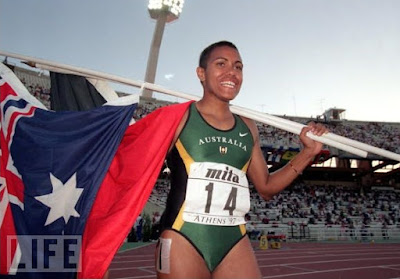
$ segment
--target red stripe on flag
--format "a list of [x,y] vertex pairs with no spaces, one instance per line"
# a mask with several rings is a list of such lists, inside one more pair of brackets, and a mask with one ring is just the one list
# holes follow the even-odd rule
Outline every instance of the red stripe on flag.
[[[0,243],[0,255],[1,253],[0,262],[0,274],[8,274],[11,265],[14,260],[15,255],[17,247],[17,241],[10,241],[9,236],[15,237],[16,233],[14,224],[11,210],[10,205],[7,200],[1,200],[0,203],[5,202],[8,204],[5,213],[2,223],[0,226],[0,236],[1,234]],[[2,198],[7,199],[7,194]]]

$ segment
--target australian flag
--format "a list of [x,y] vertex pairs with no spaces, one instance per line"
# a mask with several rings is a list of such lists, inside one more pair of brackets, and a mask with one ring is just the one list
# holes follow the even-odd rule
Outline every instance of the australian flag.
[[1,124],[0,139],[1,143],[0,168],[0,275],[12,278],[75,278],[102,278],[116,253],[130,231],[137,217],[144,207],[158,177],[166,155],[179,125],[191,102],[161,107],[128,127],[136,104],[128,105],[120,98],[116,100],[117,106],[106,105],[86,111],[69,111],[61,112],[47,111],[43,105],[31,95],[13,73],[0,62],[0,118]]
[[1,73],[0,86],[1,126],[0,141],[1,145],[0,164],[0,274],[12,278],[75,278],[80,266],[80,249],[86,222],[100,186],[124,134],[132,118],[136,104],[120,106],[106,105],[88,111],[72,112],[57,112],[46,110],[38,103],[34,101],[22,84],[8,68],[1,63]]

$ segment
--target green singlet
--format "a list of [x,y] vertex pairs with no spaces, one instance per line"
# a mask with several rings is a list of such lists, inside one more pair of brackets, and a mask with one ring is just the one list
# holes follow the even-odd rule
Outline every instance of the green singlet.
[[167,162],[171,172],[171,188],[167,201],[167,205],[161,220],[162,230],[171,229],[178,232],[190,241],[205,261],[211,273],[229,252],[246,234],[244,215],[248,212],[250,204],[246,175],[247,168],[250,161],[254,140],[248,127],[240,117],[235,114],[235,125],[229,130],[220,130],[213,127],[206,122],[193,103],[190,107],[188,119],[174,147],[168,156]]

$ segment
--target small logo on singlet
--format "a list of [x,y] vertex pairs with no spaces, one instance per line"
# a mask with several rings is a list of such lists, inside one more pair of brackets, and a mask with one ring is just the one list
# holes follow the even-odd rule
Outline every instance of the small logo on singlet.
[[239,133],[240,138],[241,137],[244,137],[249,134],[247,133]]
[[228,151],[228,147],[226,147],[220,146],[219,148],[220,154],[225,155],[227,152]]

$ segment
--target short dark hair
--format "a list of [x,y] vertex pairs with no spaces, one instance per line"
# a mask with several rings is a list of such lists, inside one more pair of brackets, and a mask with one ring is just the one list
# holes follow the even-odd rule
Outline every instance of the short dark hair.
[[219,47],[226,46],[230,47],[238,51],[238,49],[232,42],[226,41],[220,41],[215,43],[214,43],[205,48],[200,55],[199,62],[199,67],[203,68],[205,69],[207,65],[208,60],[211,53],[214,49]]

